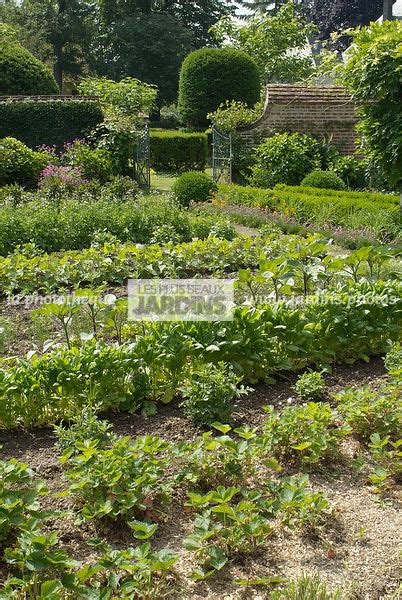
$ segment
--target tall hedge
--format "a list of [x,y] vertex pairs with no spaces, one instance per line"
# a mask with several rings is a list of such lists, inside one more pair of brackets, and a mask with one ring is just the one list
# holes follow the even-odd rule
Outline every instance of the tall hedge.
[[204,170],[207,162],[208,147],[206,134],[200,133],[184,133],[177,131],[151,131],[151,164],[154,169],[162,171],[175,171]]
[[260,81],[258,69],[254,60],[242,51],[230,48],[204,48],[190,53],[183,62],[180,73],[178,109],[183,122],[189,126],[201,127],[207,125],[207,114],[216,110],[220,104],[228,100],[240,101],[252,107],[260,98]]
[[69,100],[45,100],[35,101],[27,100],[15,102],[8,101],[0,102],[0,138],[10,136],[17,138],[32,148],[42,144],[60,146],[64,143],[83,136],[103,120],[103,114],[97,101],[93,100],[67,99]]
[[0,95],[46,95],[57,94],[59,91],[57,84],[50,70],[39,60],[15,40],[2,40],[0,46]]

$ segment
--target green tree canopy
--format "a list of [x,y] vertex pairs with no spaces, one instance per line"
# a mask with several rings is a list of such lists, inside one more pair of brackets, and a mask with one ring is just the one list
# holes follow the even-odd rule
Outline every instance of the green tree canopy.
[[361,121],[358,128],[362,135],[364,149],[387,178],[391,185],[401,185],[402,179],[402,105],[401,101],[402,81],[402,22],[395,20],[382,23],[372,23],[367,27],[357,29],[353,34],[353,43],[348,51],[345,64],[341,71],[341,79],[356,100],[361,103]]
[[257,14],[244,23],[229,17],[222,18],[212,29],[217,40],[223,45],[229,44],[233,47],[244,50],[254,59],[258,66],[262,79],[268,81],[290,82],[303,80],[311,74],[313,69],[313,59],[303,53],[309,38],[315,31],[315,27],[307,23],[298,15],[294,4],[291,2],[281,7],[274,15]]

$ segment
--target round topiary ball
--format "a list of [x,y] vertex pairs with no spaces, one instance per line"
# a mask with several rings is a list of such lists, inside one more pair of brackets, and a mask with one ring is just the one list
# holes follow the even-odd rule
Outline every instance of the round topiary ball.
[[190,53],[183,62],[180,74],[178,108],[180,117],[184,123],[191,127],[203,127],[207,125],[207,114],[214,111],[226,100],[234,100],[242,102],[249,106],[253,106],[260,99],[260,80],[258,68],[254,60],[244,52],[233,48],[204,48]]
[[201,172],[191,171],[182,174],[176,181],[173,187],[173,191],[179,204],[184,207],[188,207],[192,201],[197,202],[204,202],[208,201],[217,189],[216,183],[206,174]]
[[346,186],[343,180],[333,171],[325,171],[318,169],[311,171],[302,181],[300,185],[307,187],[313,187],[326,189],[339,190],[346,190]]
[[57,94],[59,91],[57,84],[50,70],[39,60],[25,48],[20,45],[16,40],[12,39],[1,40],[0,49],[0,95],[48,95]]

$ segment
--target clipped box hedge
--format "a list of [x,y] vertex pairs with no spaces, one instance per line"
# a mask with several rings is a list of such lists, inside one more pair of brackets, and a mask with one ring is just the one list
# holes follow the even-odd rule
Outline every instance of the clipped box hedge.
[[171,171],[180,172],[194,170],[204,171],[206,165],[208,153],[207,135],[203,133],[186,133],[175,131],[151,130],[151,165],[155,170],[162,171]]
[[0,138],[13,137],[23,142],[29,147],[34,148],[43,144],[61,146],[66,142],[82,137],[99,124],[104,119],[99,103],[95,100],[78,99],[64,99],[4,101],[0,101]]
[[308,226],[339,228],[374,232],[380,241],[400,239],[401,235],[401,216],[397,196],[378,194],[329,190],[297,186],[279,185],[272,189],[253,188],[236,185],[220,185],[215,201],[225,204],[262,208],[291,218],[301,225]]

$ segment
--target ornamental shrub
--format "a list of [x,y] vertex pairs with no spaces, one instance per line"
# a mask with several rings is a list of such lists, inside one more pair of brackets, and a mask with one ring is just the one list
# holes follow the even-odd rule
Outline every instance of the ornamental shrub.
[[187,125],[193,127],[203,127],[207,125],[207,115],[215,110],[223,103],[228,100],[234,100],[242,102],[248,106],[254,106],[260,97],[260,79],[257,66],[253,59],[242,51],[232,48],[204,48],[190,53],[183,62],[180,74],[178,108],[181,119]]
[[0,102],[0,137],[12,136],[20,140],[33,149],[40,145],[54,145],[61,148],[65,142],[83,137],[103,121],[103,114],[98,102],[94,100],[69,99],[67,100],[43,100],[37,101],[27,100],[15,102]]
[[184,133],[177,131],[151,131],[151,162],[153,169],[161,171],[184,171],[195,170],[204,171],[206,165],[208,150],[207,138],[206,134],[200,133]]
[[187,207],[190,205],[191,201],[198,202],[205,202],[209,200],[214,192],[217,191],[217,186],[207,174],[194,171],[190,171],[180,176],[176,181],[173,187],[173,191],[177,200],[182,206]]
[[258,147],[256,151],[256,163],[252,168],[251,183],[259,187],[272,187],[279,183],[285,183],[291,185],[298,185],[306,175],[314,169],[320,167],[321,162],[319,144],[316,140],[307,135],[298,133],[285,133],[276,134],[262,142]]
[[0,140],[0,185],[14,184],[16,183],[28,187],[34,187],[38,180],[40,173],[47,165],[49,161],[49,157],[46,153],[33,151],[18,140],[10,137]]
[[331,171],[324,171],[320,169],[316,169],[311,172],[302,180],[301,185],[308,187],[314,187],[326,189],[341,190],[345,190],[346,186],[344,182],[335,172]]
[[330,167],[346,184],[350,189],[364,189],[367,185],[366,169],[368,165],[366,161],[360,160],[354,156],[339,156]]
[[111,154],[108,150],[101,148],[93,148],[81,140],[77,140],[70,144],[66,144],[63,160],[69,167],[80,168],[82,176],[86,179],[96,179],[103,183],[107,182],[113,175],[117,175],[115,167],[115,163]]
[[50,70],[38,59],[11,37],[6,39],[0,36],[0,95],[36,95],[40,94],[45,95],[57,94],[59,91],[57,84]]

